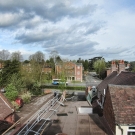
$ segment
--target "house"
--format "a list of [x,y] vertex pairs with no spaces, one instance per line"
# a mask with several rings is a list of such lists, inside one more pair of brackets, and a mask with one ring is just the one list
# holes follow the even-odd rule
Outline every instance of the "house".
[[42,72],[46,74],[51,73],[52,73],[52,66],[49,64],[45,63],[42,69]]
[[[97,87],[97,97],[91,101],[93,108],[94,111],[100,115],[98,116],[103,116],[107,122],[113,134],[120,135],[130,135],[130,131],[131,132],[135,133],[135,118],[134,120],[135,114],[135,104],[134,106],[135,100],[134,102],[135,98],[135,74],[134,72],[124,71],[125,67],[124,66],[124,62],[120,62],[119,65],[120,63],[118,70],[114,67],[111,68],[114,69],[111,74],[106,77]],[[114,66],[114,63],[111,65]]]
[[82,71],[83,73],[83,68],[82,63],[76,63],[69,61],[68,62],[56,63],[55,66],[55,73],[58,75],[64,73],[66,77],[67,81],[78,81],[82,82],[83,75]]
[[17,117],[15,113],[14,109],[12,105],[2,93],[0,91],[0,133],[5,130],[8,129],[11,125],[15,123]]
[[103,113],[104,116],[110,127],[110,128],[115,135],[131,135],[135,134],[135,85],[133,86],[117,85],[109,84],[107,89],[108,89],[106,93],[106,98],[104,102]]
[[119,63],[117,64],[116,65],[116,61],[112,61],[111,66],[111,68],[108,68],[107,71],[107,76],[113,72],[114,71],[120,72],[123,71],[129,71],[130,65],[128,62],[127,66],[124,62],[124,60],[119,60]]

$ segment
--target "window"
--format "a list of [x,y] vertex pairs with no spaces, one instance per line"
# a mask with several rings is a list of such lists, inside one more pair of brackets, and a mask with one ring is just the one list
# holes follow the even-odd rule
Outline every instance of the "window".
[[78,70],[77,75],[80,75],[80,71],[79,72]]
[[135,132],[130,131],[129,130],[127,135],[135,135]]
[[127,135],[135,135],[135,126],[132,126],[128,127],[128,130]]
[[80,69],[80,66],[76,67],[79,69]]

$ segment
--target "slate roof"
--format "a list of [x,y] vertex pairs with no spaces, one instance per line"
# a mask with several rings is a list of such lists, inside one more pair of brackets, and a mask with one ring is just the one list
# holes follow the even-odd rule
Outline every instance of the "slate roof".
[[131,86],[117,85],[110,85],[112,84],[108,85],[108,89],[110,93],[111,97],[112,104],[115,118],[115,122],[122,125],[126,125],[128,124],[135,125],[135,86]]
[[0,120],[3,120],[8,116],[14,112],[13,106],[11,104],[1,92],[0,93]]
[[135,85],[135,73],[133,72],[122,71],[121,73],[117,74],[117,71],[113,71],[110,75],[103,80],[97,87],[98,91],[101,91],[102,95],[105,88],[106,90],[108,85],[108,84],[123,85]]
[[113,71],[110,75],[105,78],[97,87],[98,91],[102,91],[100,92],[103,93],[104,89],[107,89],[107,85],[111,83],[116,77],[117,75],[117,71]]

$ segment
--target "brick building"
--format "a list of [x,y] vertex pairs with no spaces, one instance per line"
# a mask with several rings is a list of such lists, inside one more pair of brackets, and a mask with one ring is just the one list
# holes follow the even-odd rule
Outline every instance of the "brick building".
[[49,64],[45,63],[42,69],[42,72],[46,74],[48,73],[52,73],[52,66]]
[[125,71],[129,69],[130,65],[131,64],[127,64],[127,66],[124,62],[124,60],[119,60],[119,63],[117,64],[116,65],[116,61],[112,61],[111,66],[111,67],[107,69],[107,76],[113,72],[114,71],[116,71],[120,73],[121,71]]
[[70,61],[68,62],[56,63],[55,66],[55,72],[57,75],[63,73],[65,74],[67,81],[78,81],[82,82],[83,75],[82,71],[83,73],[83,68],[82,63],[75,63]]
[[102,110],[103,116],[107,122],[113,134],[118,135],[122,134],[124,135],[128,135],[131,133],[135,133],[135,109],[134,103],[135,105],[135,98],[134,100],[135,94],[135,73],[126,71],[123,71],[119,69],[119,71],[114,71],[101,82],[97,87],[98,92],[97,97],[98,98],[94,100],[92,104],[94,109],[95,108],[98,109],[97,113],[102,111],[99,110]]
[[115,85],[109,84],[108,87],[108,89],[106,93],[106,98],[104,103],[103,112],[104,116],[110,127],[110,128],[115,135],[128,135],[135,134],[135,99],[135,86]]

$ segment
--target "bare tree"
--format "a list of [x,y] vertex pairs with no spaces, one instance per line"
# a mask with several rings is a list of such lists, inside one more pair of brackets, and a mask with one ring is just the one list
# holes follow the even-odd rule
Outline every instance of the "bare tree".
[[4,50],[0,51],[0,59],[4,61],[7,60],[8,60],[9,56],[10,56],[10,52],[7,50]]
[[17,51],[15,53],[14,51],[11,55],[11,60],[13,60],[22,61],[23,59],[22,54],[21,56],[21,52]]
[[56,63],[56,59],[58,56],[58,52],[55,50],[54,50],[50,52],[50,57],[53,58],[54,62],[55,63]]
[[35,54],[29,56],[29,60],[33,60],[37,62],[40,62],[45,61],[45,56],[41,51],[37,51]]

